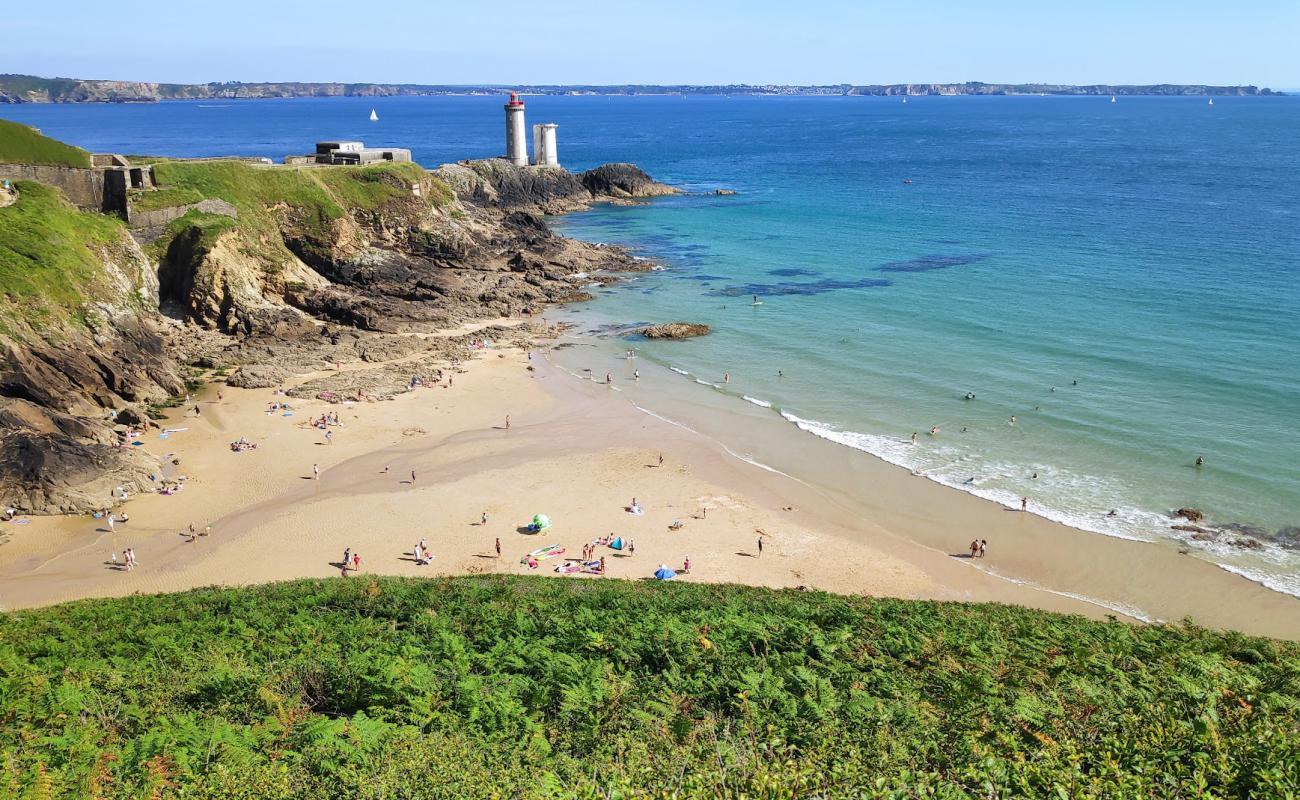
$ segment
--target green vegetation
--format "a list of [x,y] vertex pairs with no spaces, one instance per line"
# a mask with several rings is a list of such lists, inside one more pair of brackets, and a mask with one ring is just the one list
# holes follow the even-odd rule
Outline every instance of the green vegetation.
[[15,204],[0,208],[0,300],[23,303],[23,317],[37,326],[53,318],[73,315],[92,294],[101,274],[105,251],[122,247],[125,230],[121,221],[108,216],[79,211],[69,203],[58,190],[36,182],[20,181],[15,184],[20,197]]
[[193,204],[205,199],[199,191],[189,188],[167,188],[148,191],[133,191],[130,201],[132,209],[139,211],[149,211]]
[[452,202],[452,192],[414,163],[391,163],[362,167],[295,168],[259,166],[237,161],[170,161],[154,165],[154,177],[161,190],[173,195],[223,199],[236,207],[240,216],[235,226],[260,244],[258,255],[271,265],[289,256],[283,240],[292,239],[300,255],[328,248],[334,239],[331,223],[355,211],[378,211],[394,201],[409,200],[413,182],[432,188],[425,200],[434,206]]
[[45,136],[28,126],[0,118],[0,163],[17,163],[90,168],[90,155],[85,151]]
[[493,577],[424,580],[352,578],[84,602],[4,616],[0,630],[0,792],[13,796],[132,798],[716,797],[1053,798],[1284,798],[1300,793],[1300,646],[1190,627],[1148,627],[1095,622],[1014,607],[873,599],[727,586]]

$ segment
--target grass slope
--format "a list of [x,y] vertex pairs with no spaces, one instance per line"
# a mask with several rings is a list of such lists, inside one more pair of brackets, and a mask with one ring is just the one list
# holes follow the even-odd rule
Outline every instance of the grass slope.
[[0,209],[0,298],[37,329],[56,318],[73,316],[93,293],[101,272],[105,252],[122,246],[125,228],[117,218],[77,210],[54,188],[35,182],[19,181],[16,185],[19,195],[17,203]]
[[33,796],[128,798],[706,797],[1085,798],[1294,797],[1300,790],[1300,646],[1231,633],[1095,622],[1014,607],[873,599],[728,586],[484,577],[420,580],[351,578],[69,604],[5,616],[0,631],[0,792]]
[[28,126],[0,118],[0,163],[19,163],[90,168],[90,155],[85,151],[43,135]]
[[[301,251],[327,247],[333,238],[329,229],[332,222],[357,211],[376,212],[390,203],[411,198],[410,184],[422,182],[428,191],[424,200],[437,207],[452,202],[452,195],[446,185],[428,175],[418,164],[393,163],[359,167],[298,168],[258,166],[236,161],[168,161],[154,165],[154,179],[165,196],[156,201],[148,200],[149,192],[142,193],[142,202],[178,205],[177,198],[190,202],[204,198],[223,199],[239,209],[238,229],[246,233],[248,241],[259,242],[260,255],[271,265],[289,256],[281,241],[285,235],[293,239]],[[168,244],[166,238],[154,246],[162,253]]]

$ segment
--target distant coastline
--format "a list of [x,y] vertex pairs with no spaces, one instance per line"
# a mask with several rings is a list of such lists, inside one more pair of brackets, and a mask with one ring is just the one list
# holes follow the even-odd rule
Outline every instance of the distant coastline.
[[423,84],[270,82],[259,83],[223,82],[188,84],[58,78],[8,74],[0,76],[0,104],[35,103],[147,103],[168,100],[255,99],[298,97],[381,97],[459,95],[498,95],[511,90],[533,96],[578,95],[609,96],[632,95],[871,96],[923,97],[928,96],[1200,96],[1218,97],[1282,96],[1286,93],[1251,85],[1221,86],[1195,84],[1091,85],[985,83],[981,82],[862,85],[844,84],[818,85],[737,84],[715,85],[662,85],[640,84],[616,85],[427,85]]

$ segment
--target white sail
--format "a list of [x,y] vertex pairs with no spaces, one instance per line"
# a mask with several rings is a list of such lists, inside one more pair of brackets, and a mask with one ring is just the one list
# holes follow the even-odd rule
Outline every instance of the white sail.
[[1117,99],[1115,95],[1112,95],[1110,103],[1116,103],[1117,101]]
[[372,107],[369,117],[370,121],[378,121],[378,117],[376,111]]

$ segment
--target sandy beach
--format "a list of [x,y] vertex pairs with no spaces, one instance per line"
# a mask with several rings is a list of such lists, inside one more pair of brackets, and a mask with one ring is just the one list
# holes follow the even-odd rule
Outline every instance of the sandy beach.
[[[177,410],[162,425],[177,430],[163,439],[151,430],[143,446],[179,458],[186,489],[177,494],[136,497],[123,507],[131,520],[112,531],[91,517],[32,518],[28,524],[0,523],[0,605],[9,610],[92,597],[338,575],[345,548],[363,556],[353,580],[371,573],[421,575],[530,571],[519,560],[529,551],[556,543],[578,558],[584,545],[611,534],[635,541],[635,554],[597,547],[608,568],[604,579],[648,579],[662,563],[677,571],[689,557],[692,569],[678,580],[740,583],[916,598],[1014,603],[1092,616],[1176,620],[1300,639],[1300,602],[1165,547],[1082,533],[1030,514],[1010,514],[998,506],[920,479],[866,455],[811,441],[804,456],[846,479],[845,485],[815,485],[745,462],[709,438],[644,413],[617,392],[558,370],[542,350],[488,349],[463,366],[451,386],[423,387],[383,402],[334,405],[291,399],[292,416],[266,408],[287,399],[270,389],[207,388],[198,399],[202,414]],[[329,411],[341,416],[329,442],[309,421]],[[985,559],[966,558],[966,543],[983,537],[992,545]],[[534,535],[523,528],[539,512],[555,520],[550,530]],[[411,552],[421,539],[427,540],[433,563],[418,565]],[[140,565],[130,572],[112,566],[130,546]],[[258,449],[235,454],[228,443],[244,436]],[[548,559],[535,572],[550,575],[560,559]],[[212,533],[190,541],[189,524]],[[645,514],[627,512],[634,497]]]

